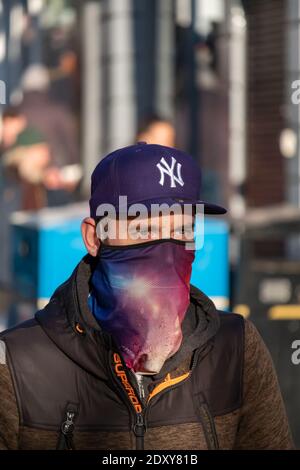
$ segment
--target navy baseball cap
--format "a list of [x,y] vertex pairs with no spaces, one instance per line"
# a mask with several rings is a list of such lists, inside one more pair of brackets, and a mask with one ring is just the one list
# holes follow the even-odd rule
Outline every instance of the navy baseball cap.
[[227,212],[224,207],[201,200],[201,172],[193,158],[189,155],[175,148],[143,142],[119,149],[111,153],[99,162],[92,174],[91,181],[90,216],[96,218],[97,209],[100,204],[111,204],[118,213],[119,201],[119,196],[127,196],[127,205],[142,203],[149,208],[155,203],[166,203],[170,205],[175,203],[184,204],[203,204],[205,214],[223,214]]

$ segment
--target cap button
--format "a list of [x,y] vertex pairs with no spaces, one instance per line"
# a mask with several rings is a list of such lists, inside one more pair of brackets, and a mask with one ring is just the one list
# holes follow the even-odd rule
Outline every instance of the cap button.
[[137,144],[140,145],[147,144],[147,142],[143,141],[138,141]]

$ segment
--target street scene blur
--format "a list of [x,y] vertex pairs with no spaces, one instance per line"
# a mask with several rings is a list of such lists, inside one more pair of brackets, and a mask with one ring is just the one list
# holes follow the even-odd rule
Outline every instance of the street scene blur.
[[77,263],[86,253],[80,232],[80,221],[87,216],[91,173],[101,158],[116,149],[138,142],[154,143],[181,149],[194,157],[202,171],[202,199],[226,207],[229,211],[223,216],[205,218],[204,246],[196,252],[191,282],[214,301],[218,309],[239,313],[254,322],[269,349],[276,369],[296,446],[300,446],[300,101],[300,0],[33,0],[0,0],[0,331],[31,317],[48,302],[55,289],[70,276]]

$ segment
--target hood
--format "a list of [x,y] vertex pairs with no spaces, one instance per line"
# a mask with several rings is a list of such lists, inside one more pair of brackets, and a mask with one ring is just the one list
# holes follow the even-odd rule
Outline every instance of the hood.
[[[109,351],[115,348],[112,336],[103,331],[88,307],[88,296],[90,289],[89,281],[97,260],[88,254],[80,262],[69,279],[56,290],[47,306],[36,314],[36,319],[46,334],[56,345],[60,350],[81,367],[99,378],[107,379],[107,364]],[[155,381],[178,367],[182,363],[190,360],[195,350],[204,349],[212,340],[219,328],[220,321],[218,313],[212,301],[201,291],[191,285],[189,308],[182,324],[183,338],[181,346],[177,353],[167,360],[160,372],[153,377]]]

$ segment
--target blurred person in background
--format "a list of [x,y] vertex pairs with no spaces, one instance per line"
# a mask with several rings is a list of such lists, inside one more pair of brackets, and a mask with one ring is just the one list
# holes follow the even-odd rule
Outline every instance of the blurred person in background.
[[47,190],[47,205],[50,206],[62,205],[71,202],[76,198],[75,193],[81,178],[82,173],[79,161],[79,150],[78,135],[73,117],[66,107],[54,101],[49,94],[50,82],[49,73],[46,67],[40,64],[36,64],[29,67],[25,72],[22,79],[23,99],[20,105],[21,110],[27,120],[29,126],[36,128],[46,139],[49,145],[51,163],[48,167],[44,175],[44,184]]
[[163,118],[158,115],[153,114],[148,116],[140,122],[136,138],[136,142],[146,142],[150,144],[157,144],[166,146],[171,147],[175,147],[175,128],[171,122]]
[[50,77],[51,81],[50,96],[53,97],[54,101],[64,105],[64,106],[77,114],[80,112],[80,69],[77,49],[76,44],[77,43],[76,38],[72,37],[66,42],[62,37],[60,41],[60,31],[57,30],[52,33],[52,37],[48,39],[52,44],[54,55],[52,58],[52,63],[49,68]]
[[50,162],[50,153],[48,143],[42,134],[36,128],[28,125],[27,119],[22,111],[19,107],[9,107],[3,112],[2,131],[2,152],[3,184],[11,193],[13,184],[15,188],[19,185],[20,193],[19,207],[15,207],[15,209],[32,210],[40,209],[46,205],[46,196],[44,183],[43,181],[46,170]]

